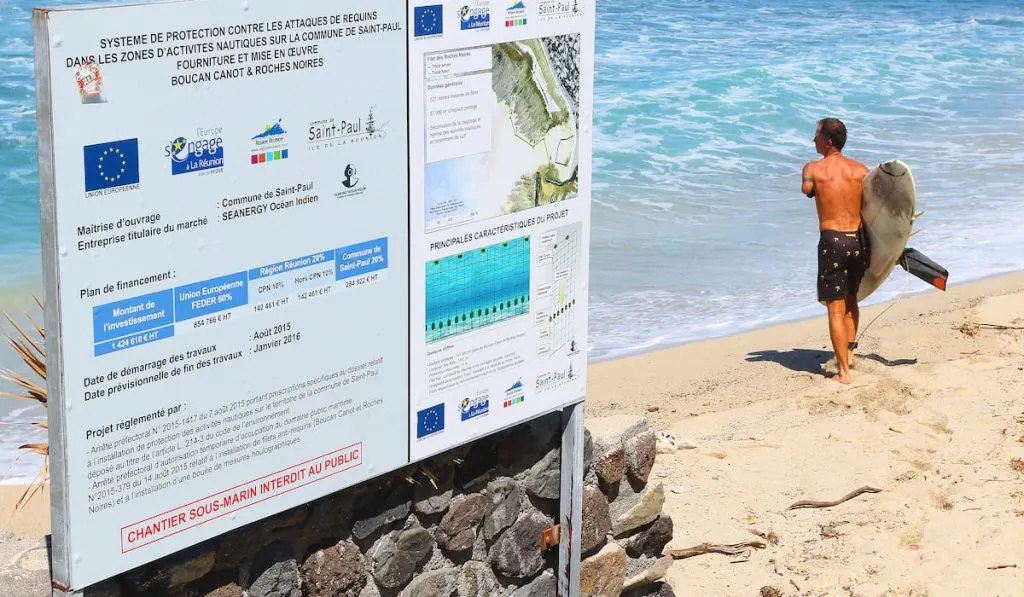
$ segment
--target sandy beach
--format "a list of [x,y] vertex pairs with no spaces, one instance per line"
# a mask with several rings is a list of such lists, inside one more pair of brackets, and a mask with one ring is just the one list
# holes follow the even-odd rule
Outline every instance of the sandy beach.
[[[708,554],[676,561],[668,576],[680,596],[757,596],[761,587],[774,586],[785,595],[871,596],[1024,595],[1024,460],[1024,428],[1024,291],[1024,271],[919,295],[863,310],[862,327],[888,308],[860,340],[852,386],[842,386],[827,378],[834,369],[824,317],[591,365],[587,417],[626,413],[648,416],[658,429],[694,446],[659,456],[652,478],[666,485],[666,509],[676,523],[672,548],[762,540],[765,548],[753,550],[748,559]],[[27,538],[48,533],[48,504],[45,495],[31,500],[27,509],[12,516],[12,507],[25,488],[0,485],[1,527]],[[879,489],[830,508],[786,510],[796,500],[835,500],[864,485]]]
[[[1024,460],[1024,426],[1024,272],[898,300],[860,339],[852,386],[843,386],[825,377],[835,370],[824,317],[595,365],[591,369],[587,417],[625,413],[650,416],[658,429],[695,447],[659,456],[652,477],[666,484],[666,511],[676,523],[671,548],[762,541],[766,547],[752,552],[748,561],[723,555],[704,555],[676,561],[668,576],[678,594],[700,596],[757,596],[762,586],[776,587],[786,596],[1024,596]],[[880,489],[831,508],[786,510],[797,500],[833,501],[864,485]],[[881,305],[862,312],[862,327],[888,306]]]

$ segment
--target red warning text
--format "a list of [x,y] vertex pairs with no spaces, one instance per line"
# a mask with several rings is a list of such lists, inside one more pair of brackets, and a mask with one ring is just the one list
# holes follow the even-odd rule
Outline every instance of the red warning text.
[[124,526],[121,530],[122,553],[127,553],[244,509],[353,468],[362,464],[362,446],[360,442],[282,470],[203,498],[135,523]]

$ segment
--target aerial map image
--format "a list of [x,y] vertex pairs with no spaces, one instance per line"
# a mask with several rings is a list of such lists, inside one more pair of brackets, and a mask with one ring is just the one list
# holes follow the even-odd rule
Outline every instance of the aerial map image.
[[478,117],[462,119],[461,130],[471,130],[475,122],[491,131],[483,131],[483,148],[478,134],[476,143],[466,143],[467,154],[426,163],[426,231],[504,215],[576,197],[578,168],[579,34],[496,44],[490,47],[492,58],[490,72],[461,75],[467,79],[489,79],[489,93],[481,93],[472,106],[460,109]]

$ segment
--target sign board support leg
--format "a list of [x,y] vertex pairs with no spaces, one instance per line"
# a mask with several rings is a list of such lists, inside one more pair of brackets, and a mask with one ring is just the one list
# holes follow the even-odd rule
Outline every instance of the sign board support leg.
[[558,569],[558,597],[580,597],[580,568],[581,552],[580,548],[582,516],[582,498],[584,470],[584,404],[581,402],[564,409],[562,413],[561,473],[559,564]]

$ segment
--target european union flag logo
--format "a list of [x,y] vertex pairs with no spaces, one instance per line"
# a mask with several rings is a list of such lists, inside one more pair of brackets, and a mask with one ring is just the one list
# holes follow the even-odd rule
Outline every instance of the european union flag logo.
[[417,412],[417,438],[420,439],[438,433],[444,429],[445,409],[444,402]]
[[89,192],[108,189],[136,184],[140,182],[139,165],[138,138],[127,139],[85,146],[83,150],[85,171],[85,191]]
[[443,32],[443,4],[414,7],[414,36],[418,38],[420,37],[441,35]]

